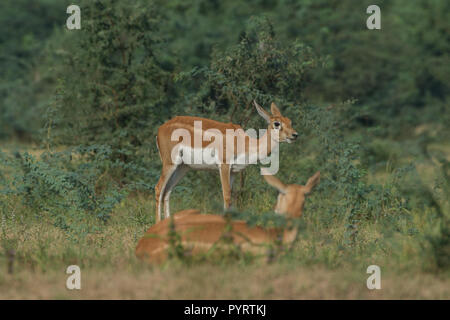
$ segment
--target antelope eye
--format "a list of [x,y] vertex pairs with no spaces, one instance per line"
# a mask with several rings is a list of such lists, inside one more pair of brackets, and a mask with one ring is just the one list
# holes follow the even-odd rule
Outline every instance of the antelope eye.
[[281,127],[281,123],[277,121],[275,122],[274,123],[274,128],[279,129]]

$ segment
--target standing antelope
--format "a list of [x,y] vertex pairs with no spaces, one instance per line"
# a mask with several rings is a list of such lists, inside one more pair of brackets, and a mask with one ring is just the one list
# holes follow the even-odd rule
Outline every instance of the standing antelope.
[[[227,221],[222,215],[202,214],[197,210],[190,209],[176,213],[173,218],[176,232],[181,236],[181,243],[184,248],[190,248],[192,253],[205,252],[211,248],[224,234],[227,230]],[[305,198],[320,181],[320,171],[309,178],[305,186],[293,184],[287,186],[274,176],[268,175],[263,176],[267,182],[279,191],[275,212],[279,214],[284,214],[289,219],[297,219],[301,217],[304,208]],[[168,236],[170,225],[170,219],[166,219],[153,225],[139,241],[135,253],[138,258],[147,260],[151,263],[160,263],[167,259],[167,250],[169,246]],[[252,252],[260,252],[263,244],[273,243],[278,237],[280,230],[276,228],[249,227],[245,221],[231,221],[231,235],[233,243],[240,245],[242,249]],[[283,229],[282,240],[283,244],[291,244],[297,236],[298,228]]]
[[[268,123],[268,129],[263,136],[258,139],[251,137],[244,132],[241,126],[230,123],[223,123],[209,119],[187,116],[178,116],[168,121],[159,127],[156,139],[157,145],[162,163],[162,170],[160,178],[155,188],[156,202],[156,222],[161,220],[161,207],[163,202],[164,215],[167,219],[170,215],[169,202],[172,189],[190,169],[198,170],[215,169],[219,170],[225,210],[230,207],[232,185],[235,174],[243,169],[262,154],[262,148],[265,152],[265,157],[269,156],[275,149],[279,142],[286,142],[290,143],[298,137],[297,132],[292,128],[290,119],[283,117],[275,103],[271,104],[271,115],[254,101],[255,106],[258,112]],[[214,161],[206,161],[202,157],[206,150]],[[229,137],[231,131],[232,142],[227,138],[223,144],[223,137]],[[179,137],[184,138],[180,143]],[[214,143],[207,142],[213,139]],[[200,157],[196,156],[200,153]]]

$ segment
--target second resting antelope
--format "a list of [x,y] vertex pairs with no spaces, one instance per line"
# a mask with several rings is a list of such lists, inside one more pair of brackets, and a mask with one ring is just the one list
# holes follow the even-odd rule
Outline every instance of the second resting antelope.
[[[191,249],[193,254],[209,250],[223,235],[227,230],[227,221],[222,215],[202,214],[197,210],[185,210],[173,215],[175,230],[180,237],[183,248]],[[285,215],[289,219],[298,219],[302,215],[306,197],[319,182],[320,178],[320,171],[311,176],[304,186],[295,184],[287,185],[283,183],[276,177],[269,175],[264,176],[267,182],[278,190],[279,194],[275,209],[276,213]],[[166,219],[153,225],[139,241],[135,252],[137,257],[151,263],[161,263],[167,260],[169,244],[168,234],[170,229],[170,219]],[[233,243],[240,245],[242,249],[252,252],[260,252],[262,244],[274,243],[281,231],[275,228],[250,227],[243,221],[231,221],[231,235]],[[283,244],[291,244],[297,236],[297,228],[287,229],[283,229],[282,240]]]
[[[211,169],[219,171],[223,194],[224,208],[229,209],[231,202],[231,192],[234,175],[245,168],[254,159],[261,155],[262,145],[266,152],[265,156],[269,156],[279,142],[291,142],[296,139],[298,135],[291,125],[291,120],[283,116],[276,105],[272,102],[271,109],[271,115],[254,101],[255,106],[258,112],[268,123],[268,129],[264,135],[258,139],[251,137],[244,132],[241,126],[230,123],[223,123],[209,119],[187,116],[178,116],[168,121],[159,127],[156,139],[157,145],[162,163],[162,170],[160,178],[155,188],[156,204],[156,222],[160,221],[163,203],[164,215],[167,219],[170,215],[169,203],[172,190],[187,172],[191,169],[198,170]],[[191,158],[204,151],[209,152],[215,159],[213,163],[205,163],[203,159],[197,161],[186,161],[186,157]],[[227,140],[221,145],[210,147],[211,143],[202,139],[208,134],[214,133],[212,137],[206,137],[207,140],[215,142],[228,135],[231,130],[234,135],[231,142]],[[197,146],[195,140],[199,135],[200,138]],[[183,131],[188,137],[184,139]],[[201,129],[195,126],[200,123]],[[179,137],[183,138],[179,143]],[[172,140],[175,136],[176,141]]]

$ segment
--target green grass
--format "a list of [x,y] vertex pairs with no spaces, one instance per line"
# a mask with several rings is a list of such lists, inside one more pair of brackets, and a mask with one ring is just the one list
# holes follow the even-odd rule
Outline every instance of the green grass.
[[[154,223],[154,205],[153,194],[133,193],[117,204],[106,224],[80,211],[77,221],[94,231],[86,235],[77,234],[77,229],[65,231],[56,225],[50,213],[27,207],[19,197],[1,195],[0,298],[85,299],[89,298],[148,299],[166,298],[257,299],[301,299],[305,298],[354,299],[427,298],[450,299],[450,270],[436,268],[436,258],[427,237],[437,233],[438,220],[435,207],[418,206],[391,214],[387,210],[377,217],[362,220],[358,225],[356,238],[350,243],[347,234],[347,217],[332,210],[339,203],[331,203],[323,192],[318,191],[308,198],[303,219],[303,226],[298,240],[290,251],[269,264],[268,258],[200,262],[188,265],[178,261],[170,261],[161,266],[151,266],[141,262],[134,255],[135,246],[148,227]],[[205,212],[214,212],[221,202],[218,178],[207,173],[195,173],[187,178],[213,181],[209,186],[208,196],[204,197],[205,188],[191,188],[187,180],[179,185],[172,196],[172,212],[188,208],[197,208]],[[276,200],[276,192],[265,186],[261,178],[261,186],[238,196],[239,210],[255,214],[271,211]],[[70,291],[65,288],[66,267],[73,264],[80,265],[82,273],[82,291]],[[367,267],[374,264],[380,266],[382,274],[382,290],[371,291],[366,288]],[[368,179],[388,184],[391,173],[389,167],[371,172]],[[432,166],[420,168],[424,181],[432,181],[434,173]],[[13,248],[15,252],[13,274],[7,274],[8,253]]]
[[[304,218],[306,225],[292,251],[274,263],[267,263],[267,259],[262,258],[251,263],[240,261],[222,264],[202,263],[192,266],[184,266],[174,261],[161,266],[149,266],[138,261],[134,255],[134,248],[139,238],[153,221],[154,202],[146,196],[134,196],[123,201],[113,213],[111,221],[105,226],[100,226],[96,220],[89,221],[100,229],[97,233],[87,236],[78,243],[71,241],[61,229],[53,226],[50,220],[30,217],[23,219],[17,213],[4,219],[2,223],[3,250],[0,256],[0,267],[6,272],[6,242],[15,246],[16,255],[13,275],[2,273],[0,280],[0,298],[203,298],[371,298],[450,298],[450,280],[448,272],[427,272],[427,259],[418,236],[432,227],[432,223],[416,212],[412,220],[404,222],[401,230],[387,230],[386,224],[368,222],[361,225],[357,245],[348,247],[344,240],[345,222],[337,222],[326,227],[320,223],[320,212],[306,211]],[[65,289],[65,269],[73,263],[81,267],[83,288],[79,293]],[[382,272],[382,291],[372,292],[365,288],[366,267],[373,264],[380,265]],[[413,226],[417,228],[417,236],[408,235],[408,230]],[[404,281],[413,291],[405,290]],[[210,282],[203,278],[206,273]],[[210,287],[216,287],[220,294]],[[41,291],[35,286],[43,286]]]

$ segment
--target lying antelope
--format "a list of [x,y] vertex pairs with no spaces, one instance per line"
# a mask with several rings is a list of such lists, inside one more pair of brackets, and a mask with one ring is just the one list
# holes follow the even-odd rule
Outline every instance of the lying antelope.
[[[183,248],[189,248],[193,254],[209,250],[224,234],[227,229],[227,222],[223,215],[202,214],[197,210],[190,209],[177,213],[173,216],[176,233],[180,235]],[[285,215],[290,220],[301,218],[306,197],[319,182],[320,178],[320,171],[309,178],[305,186],[293,184],[287,186],[274,176],[268,175],[263,176],[267,182],[278,190],[279,194],[275,209],[276,213]],[[151,263],[160,263],[165,261],[168,255],[167,250],[169,246],[168,235],[170,224],[170,219],[165,219],[152,226],[140,240],[136,248],[136,256]],[[252,252],[260,252],[262,245],[272,243],[279,238],[280,230],[276,228],[249,227],[244,221],[231,221],[231,237],[234,244],[240,245],[242,249]],[[282,242],[287,245],[293,242],[297,235],[298,228],[286,229],[282,233]]]
[[[162,163],[162,170],[160,178],[155,188],[156,204],[156,222],[161,220],[161,207],[163,202],[164,215],[167,219],[170,215],[169,203],[172,190],[175,186],[190,169],[199,170],[210,169],[219,170],[224,204],[224,208],[229,209],[231,202],[231,190],[235,174],[245,168],[248,164],[253,163],[256,158],[267,157],[274,151],[279,142],[286,142],[290,143],[297,138],[298,134],[291,126],[291,120],[282,116],[277,106],[272,102],[271,107],[271,115],[254,101],[255,106],[258,112],[268,123],[268,130],[259,139],[251,137],[244,132],[241,126],[230,123],[223,123],[209,119],[187,116],[178,116],[168,121],[159,127],[156,139],[157,145]],[[214,161],[206,161],[202,156],[207,150]],[[223,137],[228,137],[232,131],[232,139],[226,139],[223,144]],[[213,139],[214,143],[207,142]],[[195,156],[200,152],[200,157]],[[179,142],[180,137],[184,138]]]

